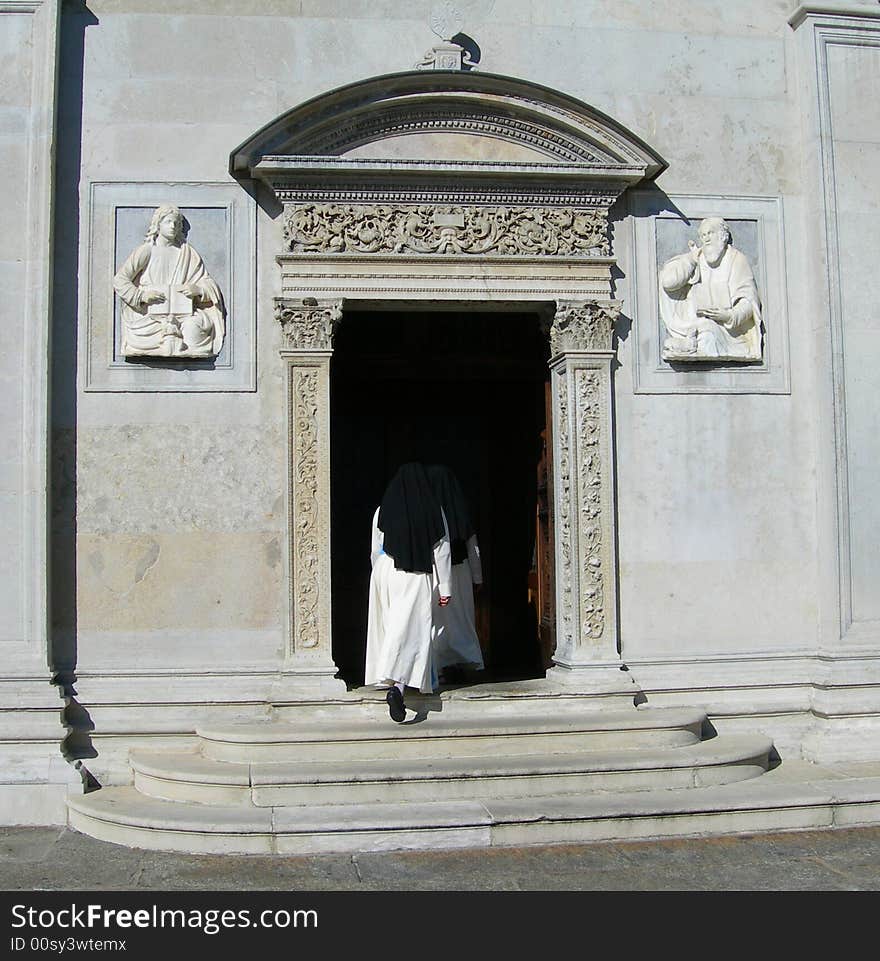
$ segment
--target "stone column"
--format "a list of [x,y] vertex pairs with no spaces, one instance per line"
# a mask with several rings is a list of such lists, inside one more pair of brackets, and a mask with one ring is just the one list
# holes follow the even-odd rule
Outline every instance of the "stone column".
[[617,640],[617,595],[611,378],[612,337],[619,306],[616,302],[559,302],[549,332],[554,431],[553,442],[555,511],[557,640],[553,672],[606,668],[618,672],[621,666]]
[[338,669],[332,658],[331,635],[330,488],[330,428],[329,381],[334,331],[342,316],[342,301],[275,299],[276,317],[282,327],[282,356],[286,369],[288,460],[288,522],[289,540],[288,563],[290,612],[285,677],[293,676],[293,688],[278,691],[278,698],[338,694],[345,691],[344,682],[333,678]]

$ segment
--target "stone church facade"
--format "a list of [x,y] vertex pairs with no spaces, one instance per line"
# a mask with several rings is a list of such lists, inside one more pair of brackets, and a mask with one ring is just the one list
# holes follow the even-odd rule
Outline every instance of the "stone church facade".
[[2,531],[0,813],[8,824],[63,824],[83,792],[130,784],[132,750],[190,751],[207,730],[298,718],[313,726],[341,709],[374,725],[374,697],[361,687],[370,517],[399,453],[399,437],[420,430],[461,473],[478,515],[489,589],[477,606],[488,671],[483,682],[424,701],[427,719],[460,699],[505,719],[561,700],[590,712],[700,709],[716,733],[765,737],[777,762],[868,765],[880,759],[880,510],[873,493],[880,460],[873,372],[880,347],[873,313],[880,144],[880,7],[875,3],[718,2],[624,3],[382,3],[4,0],[1,4],[5,182]]

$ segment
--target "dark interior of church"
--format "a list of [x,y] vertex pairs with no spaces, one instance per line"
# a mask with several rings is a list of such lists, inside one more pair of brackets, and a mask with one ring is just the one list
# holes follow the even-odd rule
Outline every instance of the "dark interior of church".
[[542,538],[549,537],[546,445],[549,441],[547,344],[536,313],[427,311],[347,312],[335,336],[331,375],[332,651],[341,675],[351,687],[363,683],[368,594],[371,519],[387,483],[401,463],[417,456],[431,462],[448,464],[458,476],[472,511],[482,557],[485,584],[476,599],[476,621],[486,667],[478,680],[542,677],[550,656],[552,589],[539,590],[539,581],[552,586],[552,572],[538,570],[553,554]]

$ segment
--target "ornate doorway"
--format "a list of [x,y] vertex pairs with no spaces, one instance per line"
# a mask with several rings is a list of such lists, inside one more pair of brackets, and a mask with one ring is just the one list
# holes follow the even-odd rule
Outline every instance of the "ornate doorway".
[[[324,95],[278,118],[232,152],[232,175],[264,184],[280,207],[277,244],[281,295],[274,304],[280,326],[289,415],[289,671],[303,690],[334,691],[334,650],[344,650],[345,640],[333,643],[331,497],[331,360],[345,324],[360,311],[486,310],[501,315],[541,314],[550,360],[534,410],[549,411],[552,457],[530,467],[532,530],[540,529],[545,553],[540,562],[534,548],[527,562],[545,645],[559,671],[589,668],[594,676],[618,671],[611,372],[614,324],[619,305],[612,298],[613,257],[608,228],[609,208],[626,188],[660,172],[665,164],[652,150],[615,122],[568,96],[512,78],[439,70],[378,77]],[[553,563],[545,556],[552,541]]]

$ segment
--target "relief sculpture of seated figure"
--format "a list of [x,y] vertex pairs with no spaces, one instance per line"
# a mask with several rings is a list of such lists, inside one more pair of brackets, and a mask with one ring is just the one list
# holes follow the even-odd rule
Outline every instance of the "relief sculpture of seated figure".
[[752,362],[762,360],[762,327],[761,304],[752,269],[746,256],[732,245],[730,228],[722,218],[710,217],[701,222],[698,233],[699,244],[689,240],[689,251],[662,264],[659,273],[660,312],[667,334],[662,347],[662,359],[668,361],[705,361]]
[[114,279],[114,288],[122,302],[122,353],[124,357],[198,358],[215,357],[221,349],[225,333],[225,310],[222,295],[196,250],[186,242],[187,222],[176,205],[161,205],[154,211],[144,242],[134,250],[119,269]]

